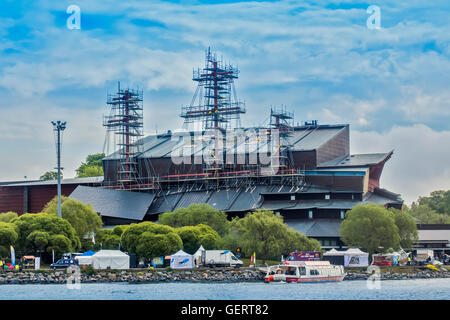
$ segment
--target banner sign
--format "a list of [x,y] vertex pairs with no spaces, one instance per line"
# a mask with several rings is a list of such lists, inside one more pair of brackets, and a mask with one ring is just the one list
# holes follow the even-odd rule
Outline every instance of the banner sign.
[[15,265],[15,251],[13,247],[14,246],[10,246],[11,254],[11,263],[14,267]]
[[40,268],[40,257],[35,257],[35,270],[41,269]]
[[164,264],[164,257],[158,257],[151,260],[152,267],[153,266],[159,266]]
[[302,252],[291,252],[290,255],[287,260],[290,261],[315,261],[320,260],[321,255],[320,252],[310,252],[304,251],[306,252],[300,251]]

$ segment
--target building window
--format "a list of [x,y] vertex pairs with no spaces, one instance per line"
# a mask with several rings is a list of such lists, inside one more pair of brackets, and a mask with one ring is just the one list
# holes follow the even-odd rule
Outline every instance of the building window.
[[341,219],[345,219],[345,212],[346,211],[342,210],[341,209],[340,214]]
[[330,194],[325,194],[325,200],[330,200]]
[[352,200],[356,199],[355,198],[355,196],[356,195],[352,194]]
[[276,215],[279,216],[280,216],[280,212],[276,212]]
[[309,219],[313,219],[313,211],[311,210],[310,209],[308,215]]
[[296,194],[294,194],[290,196],[291,200],[296,200],[295,195]]

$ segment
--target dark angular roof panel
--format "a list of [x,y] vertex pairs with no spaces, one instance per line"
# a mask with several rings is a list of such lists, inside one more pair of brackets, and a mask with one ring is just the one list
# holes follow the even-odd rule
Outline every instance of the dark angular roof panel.
[[143,193],[120,190],[107,189],[95,187],[78,186],[69,197],[86,204],[90,203],[96,212],[103,216],[135,220],[139,221],[143,219],[150,205],[151,205],[156,194],[150,193]]

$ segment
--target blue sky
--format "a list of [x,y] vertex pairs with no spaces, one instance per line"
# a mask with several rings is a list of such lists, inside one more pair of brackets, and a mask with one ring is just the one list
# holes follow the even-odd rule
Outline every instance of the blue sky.
[[[0,110],[1,114],[0,147],[5,151],[0,160],[0,180],[34,179],[54,167],[55,150],[50,120],[64,119],[69,123],[64,139],[63,159],[66,177],[74,176],[76,168],[87,154],[102,151],[105,132],[101,125],[102,115],[109,112],[105,102],[107,92],[113,91],[118,80],[129,86],[141,86],[144,90],[145,132],[149,133],[181,127],[182,121],[178,116],[181,105],[189,104],[196,87],[191,79],[193,68],[203,65],[204,51],[209,45],[227,60],[239,66],[241,73],[236,83],[237,95],[247,104],[247,113],[242,119],[243,125],[263,124],[270,110],[270,105],[285,105],[294,112],[298,122],[316,119],[322,124],[349,123],[351,127],[351,153],[395,151],[394,155],[387,165],[381,181],[383,186],[402,195],[409,202],[436,189],[450,189],[450,59],[450,2],[446,1],[340,1],[94,1],[5,1],[0,2]],[[67,7],[74,4],[81,8],[81,30],[66,29]],[[367,29],[366,22],[369,16],[366,9],[371,5],[378,5],[381,11],[381,30]]]

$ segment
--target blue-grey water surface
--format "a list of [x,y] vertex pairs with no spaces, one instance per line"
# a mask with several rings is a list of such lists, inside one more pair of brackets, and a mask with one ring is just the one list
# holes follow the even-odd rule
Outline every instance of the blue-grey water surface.
[[229,283],[161,283],[139,284],[117,283],[82,283],[80,289],[70,289],[63,284],[0,285],[0,299],[17,300],[35,299],[40,300],[54,299],[59,300],[89,300],[93,299],[100,300],[163,300],[168,299],[181,300],[191,299],[196,300],[232,300],[236,299],[251,300],[276,300],[283,299],[292,300],[296,299],[303,300],[323,300],[327,299],[338,300],[342,299],[346,300],[350,299],[365,300],[369,299],[386,300],[404,300],[415,299],[438,300],[450,300],[450,279],[416,279],[412,280],[385,280],[380,283],[381,289],[368,289],[366,281],[346,281],[339,283],[298,284],[294,283],[257,283],[253,282]]

